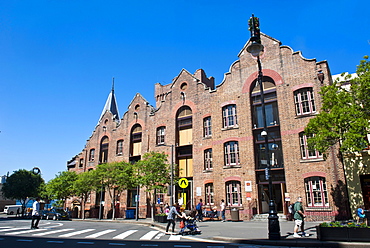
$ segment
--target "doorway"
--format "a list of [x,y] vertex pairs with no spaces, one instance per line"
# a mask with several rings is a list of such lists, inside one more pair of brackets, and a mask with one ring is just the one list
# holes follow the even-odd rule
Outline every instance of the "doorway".
[[360,179],[362,192],[363,199],[365,207],[365,209],[370,209],[370,174],[366,175],[360,175]]
[[[259,213],[268,213],[269,211],[269,204],[270,200],[269,185],[265,183],[261,183],[260,185],[259,183]],[[283,196],[284,192],[283,191],[284,183],[273,183],[272,186],[272,196],[275,201],[276,209],[278,213],[282,213],[284,212],[283,203]]]

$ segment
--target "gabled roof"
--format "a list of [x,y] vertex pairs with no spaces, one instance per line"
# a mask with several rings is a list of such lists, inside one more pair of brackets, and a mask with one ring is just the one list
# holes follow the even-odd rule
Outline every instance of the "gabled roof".
[[116,99],[114,92],[114,79],[113,77],[112,88],[112,89],[108,96],[107,100],[103,109],[100,117],[98,123],[100,122],[104,114],[108,111],[112,113],[113,115],[113,119],[118,122],[120,122],[120,118],[117,104]]

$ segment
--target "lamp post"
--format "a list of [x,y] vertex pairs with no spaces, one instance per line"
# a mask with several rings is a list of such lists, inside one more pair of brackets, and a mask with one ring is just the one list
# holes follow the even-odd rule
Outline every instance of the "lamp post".
[[270,198],[269,206],[268,229],[269,231],[268,236],[270,240],[280,240],[280,231],[279,220],[277,215],[275,202],[273,198],[272,187],[271,164],[269,154],[269,148],[267,128],[266,110],[265,106],[263,84],[263,76],[261,63],[260,58],[264,51],[264,47],[261,43],[260,34],[259,23],[259,19],[252,14],[252,16],[249,21],[249,29],[251,33],[250,41],[253,41],[247,48],[247,52],[251,53],[255,57],[257,58],[258,70],[258,74],[257,81],[260,87],[261,103],[263,123],[263,131],[261,132],[261,136],[264,137],[265,145],[266,172],[266,179],[268,179],[269,191],[269,200]]

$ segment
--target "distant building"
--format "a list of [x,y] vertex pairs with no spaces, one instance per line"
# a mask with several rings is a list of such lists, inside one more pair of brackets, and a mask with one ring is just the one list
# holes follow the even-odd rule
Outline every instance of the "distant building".
[[[331,155],[325,160],[318,151],[308,149],[304,130],[309,120],[317,114],[321,106],[320,87],[333,82],[327,62],[304,58],[300,52],[296,52],[272,37],[261,34],[262,44],[266,47],[262,58],[264,96],[266,104],[266,115],[268,128],[269,158],[265,157],[265,143],[261,135],[263,128],[261,105],[261,93],[257,84],[257,61],[246,50],[250,40],[243,46],[238,55],[239,59],[232,63],[222,82],[216,86],[213,77],[207,77],[203,70],[199,69],[193,74],[184,69],[167,85],[155,84],[155,106],[150,105],[139,93],[135,95],[124,114],[120,118],[113,88],[110,93],[98,123],[83,150],[67,163],[68,170],[82,172],[94,169],[97,164],[116,161],[138,161],[144,153],[152,151],[165,152],[171,157],[171,145],[175,146],[174,159],[180,170],[176,172],[179,177],[189,179],[189,185],[184,191],[176,186],[175,197],[178,201],[182,193],[186,193],[186,209],[193,209],[199,199],[203,199],[206,207],[219,206],[221,199],[225,199],[229,218],[231,209],[238,208],[241,219],[251,219],[254,215],[267,213],[269,200],[268,181],[265,177],[265,170],[268,159],[272,164],[273,194],[279,214],[288,214],[288,204],[296,201],[297,196],[302,196],[308,220],[332,220],[349,211],[339,203],[346,197],[346,191],[333,197],[333,193],[340,191],[345,183],[343,168],[336,157]],[[103,217],[109,217],[110,203],[104,191],[92,194],[84,210],[90,217],[97,217],[99,212],[100,198],[104,201]],[[116,192],[117,206],[117,217],[125,217],[125,210],[135,210],[135,202],[136,188],[121,192]],[[151,217],[150,208],[146,200],[145,192],[141,189],[139,207],[139,218]],[[79,199],[70,199],[66,204],[78,217],[82,211]],[[160,192],[157,196],[160,203],[170,202],[166,192]]]
[[7,175],[6,177],[5,175],[0,177],[0,212],[3,212],[4,211],[4,207],[7,205],[15,205],[16,201],[14,200],[10,200],[3,197],[2,192],[2,187],[3,185],[6,181]]

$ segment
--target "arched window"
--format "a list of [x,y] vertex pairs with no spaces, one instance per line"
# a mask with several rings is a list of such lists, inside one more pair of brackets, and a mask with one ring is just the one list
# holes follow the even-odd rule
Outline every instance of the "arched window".
[[214,205],[214,192],[213,183],[208,183],[206,184],[205,185],[205,204],[208,205]]
[[122,139],[117,141],[116,154],[117,155],[119,156],[123,154],[123,141]]
[[301,158],[304,159],[312,159],[321,158],[324,156],[318,151],[313,149],[309,149],[307,142],[308,137],[303,133],[305,132],[300,132],[302,133],[299,133],[300,144]]
[[238,123],[237,122],[237,115],[236,106],[235,104],[232,104],[225,106],[222,108],[223,122],[223,127],[226,128],[236,127]]
[[192,111],[188,106],[184,106],[179,109],[177,118],[178,138],[178,142],[179,146],[183,146],[192,144]]
[[213,170],[212,159],[212,150],[211,148],[209,149],[204,150],[204,169],[205,171],[209,171]]
[[329,206],[327,189],[326,182],[326,181],[324,177],[315,176],[313,177],[309,177],[304,179],[307,205],[309,207],[327,207]]
[[142,129],[141,125],[137,124],[133,126],[131,134],[131,156],[137,156],[141,155],[142,134]]
[[241,188],[241,184],[240,181],[229,181],[225,183],[226,189],[226,200],[228,205],[235,206],[241,206],[242,204]]
[[104,136],[101,141],[100,146],[100,152],[99,163],[107,163],[108,161],[108,154],[109,142],[109,138],[106,136]]
[[224,152],[225,166],[233,166],[240,165],[240,160],[238,142],[236,141],[232,141],[224,143]]
[[313,88],[311,87],[306,87],[308,88],[303,88],[299,89],[294,92],[294,98],[296,110],[296,114],[298,115],[302,115],[314,113],[316,112],[316,108],[315,106]]

